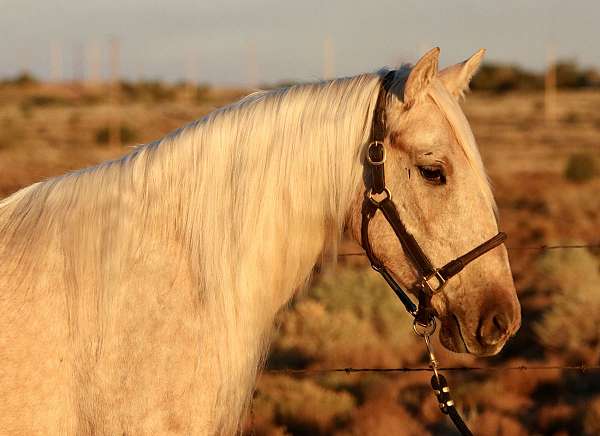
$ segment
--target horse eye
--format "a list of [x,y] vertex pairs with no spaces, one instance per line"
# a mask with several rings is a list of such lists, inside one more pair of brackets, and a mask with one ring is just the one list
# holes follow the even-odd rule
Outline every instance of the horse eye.
[[442,167],[434,166],[419,166],[418,168],[422,177],[428,182],[437,185],[442,185],[446,183],[446,178]]

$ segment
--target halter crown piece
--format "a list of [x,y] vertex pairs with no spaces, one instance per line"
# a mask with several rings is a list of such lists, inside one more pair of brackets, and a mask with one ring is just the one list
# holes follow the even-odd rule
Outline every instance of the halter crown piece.
[[[380,273],[411,315],[415,318],[413,327],[416,334],[424,338],[428,351],[431,368],[434,374],[431,381],[432,387],[437,397],[442,412],[449,415],[455,425],[463,436],[473,435],[458,413],[450,396],[450,391],[445,377],[437,372],[438,364],[429,338],[435,332],[435,310],[430,303],[433,295],[442,291],[447,281],[458,273],[471,262],[506,241],[506,234],[501,232],[459,257],[449,262],[441,268],[435,268],[414,237],[406,228],[392,199],[392,192],[386,187],[384,167],[386,156],[385,141],[387,134],[385,106],[388,92],[392,84],[395,72],[391,71],[385,75],[380,86],[373,118],[370,141],[366,156],[367,179],[370,184],[366,190],[362,210],[361,235],[361,243],[374,270]],[[418,299],[418,306],[414,303],[403,288],[394,278],[384,265],[375,255],[370,244],[368,231],[369,223],[378,211],[381,211],[397,237],[405,254],[418,272],[418,276],[413,287]],[[384,197],[378,201],[376,197]]]

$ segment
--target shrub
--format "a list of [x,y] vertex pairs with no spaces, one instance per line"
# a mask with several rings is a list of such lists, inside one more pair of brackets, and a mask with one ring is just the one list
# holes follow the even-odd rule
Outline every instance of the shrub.
[[560,350],[562,356],[570,363],[596,363],[600,355],[600,325],[598,321],[600,317],[600,294],[597,289],[600,278],[599,262],[593,254],[584,248],[576,250],[559,250],[546,253],[539,262],[538,267],[547,278],[550,286],[554,293],[552,297],[552,306],[544,315],[542,321],[534,326],[534,330],[542,343],[551,349]]
[[600,434],[600,397],[595,397],[589,404],[585,413],[584,420],[584,427],[585,435],[596,435]]
[[514,90],[526,90],[539,89],[543,88],[543,79],[539,76],[524,70],[514,65],[496,64],[484,64],[479,71],[474,77],[470,86],[472,90],[483,90],[497,92],[499,93]]
[[299,380],[285,376],[268,376],[261,379],[254,400],[254,411],[256,415],[272,417],[277,424],[285,426],[295,434],[332,434],[332,430],[340,423],[347,420],[350,414],[356,405],[352,396],[346,392],[338,392],[326,389],[310,379]]
[[566,124],[576,124],[580,122],[581,120],[579,115],[575,112],[568,112],[563,116],[561,120]]
[[20,143],[25,136],[24,130],[19,126],[14,123],[12,119],[9,118],[5,118],[2,123],[0,127],[0,150],[10,148],[20,144]]
[[205,84],[201,84],[197,86],[196,85],[194,92],[194,98],[197,103],[205,103],[210,101],[211,89],[210,85]]
[[64,98],[56,96],[39,94],[40,95],[34,95],[28,98],[23,104],[28,105],[34,107],[63,106],[67,104],[67,102]]
[[367,269],[356,270],[339,268],[336,274],[328,274],[322,277],[303,299],[284,316],[270,355],[270,365],[288,367],[316,363],[347,366],[356,365],[378,365],[385,366],[414,361],[418,356],[402,356],[402,351],[407,349],[415,340],[411,327],[411,321],[404,308],[382,279]]
[[24,87],[30,85],[38,83],[38,81],[30,72],[26,71],[22,71],[22,72],[12,78],[6,79],[1,82],[0,83],[5,84],[10,84]]
[[486,411],[475,418],[471,424],[472,428],[476,429],[482,434],[504,436],[525,436],[530,434],[514,417],[506,416],[501,413],[493,411]]
[[560,88],[577,88],[597,86],[598,82],[598,73],[594,70],[584,70],[579,67],[575,61],[569,60],[564,60],[555,64],[557,86]]
[[[514,90],[539,90],[544,88],[544,74],[535,73],[525,70],[519,66],[507,64],[485,63],[471,81],[471,89],[491,91],[499,93]],[[562,88],[596,87],[600,85],[600,75],[596,70],[590,69],[581,69],[574,61],[559,61],[555,66],[557,87]]]
[[403,436],[421,436],[430,434],[416,418],[400,405],[386,399],[375,399],[361,406],[353,415],[351,424],[347,430],[336,433],[336,436],[360,436],[364,435],[375,436],[386,436],[390,435]]
[[134,83],[125,81],[120,83],[120,87],[123,94],[126,98],[134,100],[142,100],[152,102],[159,102],[173,99],[177,96],[173,87],[158,81],[145,81]]
[[[137,132],[133,129],[125,125],[120,125],[120,136],[122,143],[130,143],[136,140],[137,136]],[[95,136],[96,142],[99,144],[108,144],[110,137],[110,130],[108,126],[104,126],[97,130]]]
[[598,173],[597,164],[593,155],[588,153],[578,153],[570,156],[565,170],[565,178],[571,181],[578,182],[582,182],[587,181],[595,177]]
[[20,108],[25,118],[30,118],[32,113],[33,109],[39,107],[47,107],[66,106],[68,103],[68,101],[61,97],[56,96],[39,94],[40,95],[33,95],[29,97],[24,99],[20,104]]
[[109,99],[105,96],[100,94],[94,94],[89,92],[84,94],[81,97],[81,103],[84,105],[91,106],[99,104]]

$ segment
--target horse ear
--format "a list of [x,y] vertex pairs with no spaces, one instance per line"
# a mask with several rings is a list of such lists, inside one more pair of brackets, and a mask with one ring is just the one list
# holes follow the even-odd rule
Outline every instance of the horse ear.
[[448,67],[441,71],[438,76],[449,92],[457,98],[462,97],[464,93],[468,88],[471,79],[479,67],[485,54],[485,49],[481,49],[464,62]]
[[440,51],[439,47],[435,47],[422,56],[412,69],[406,81],[404,92],[404,101],[405,105],[410,106],[420,97],[435,77],[438,71],[438,64]]

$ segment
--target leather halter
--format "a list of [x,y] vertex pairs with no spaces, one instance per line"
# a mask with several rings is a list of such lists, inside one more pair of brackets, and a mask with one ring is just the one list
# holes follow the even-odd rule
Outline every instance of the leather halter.
[[[390,70],[382,80],[374,112],[370,143],[367,150],[366,163],[369,187],[366,191],[362,209],[361,242],[373,269],[380,273],[404,305],[407,311],[415,317],[415,321],[422,326],[428,326],[434,321],[435,311],[431,305],[431,297],[441,291],[448,280],[457,274],[471,262],[504,242],[507,234],[501,232],[459,257],[449,262],[441,268],[435,268],[415,238],[406,228],[391,197],[391,191],[386,187],[384,168],[386,153],[384,144],[387,134],[385,106],[389,89],[392,83],[395,72]],[[396,235],[405,253],[418,272],[418,277],[414,286],[418,299],[418,307],[410,298],[402,287],[394,278],[383,263],[375,255],[370,244],[368,230],[370,222],[377,212],[381,211]],[[384,199],[376,200],[373,195],[383,195]]]
[[[366,164],[369,187],[366,191],[362,209],[361,242],[373,269],[380,273],[404,305],[407,311],[415,317],[413,328],[415,333],[424,339],[429,353],[430,367],[434,374],[431,379],[431,385],[437,398],[441,411],[449,416],[456,427],[463,436],[472,436],[471,432],[454,405],[446,379],[438,371],[438,363],[433,353],[430,337],[435,332],[435,311],[431,304],[431,297],[442,290],[448,280],[457,274],[471,262],[504,242],[507,234],[501,232],[459,257],[449,262],[441,268],[435,268],[415,238],[406,228],[391,197],[391,191],[386,187],[384,167],[386,157],[385,140],[387,135],[385,106],[388,92],[394,77],[394,71],[390,71],[382,80],[374,112],[370,142],[367,151]],[[375,255],[370,244],[368,231],[369,223],[378,211],[381,211],[396,235],[406,255],[417,271],[418,277],[413,287],[418,298],[418,307],[410,298],[402,287],[394,278],[383,263]],[[377,200],[375,195],[384,199]]]

